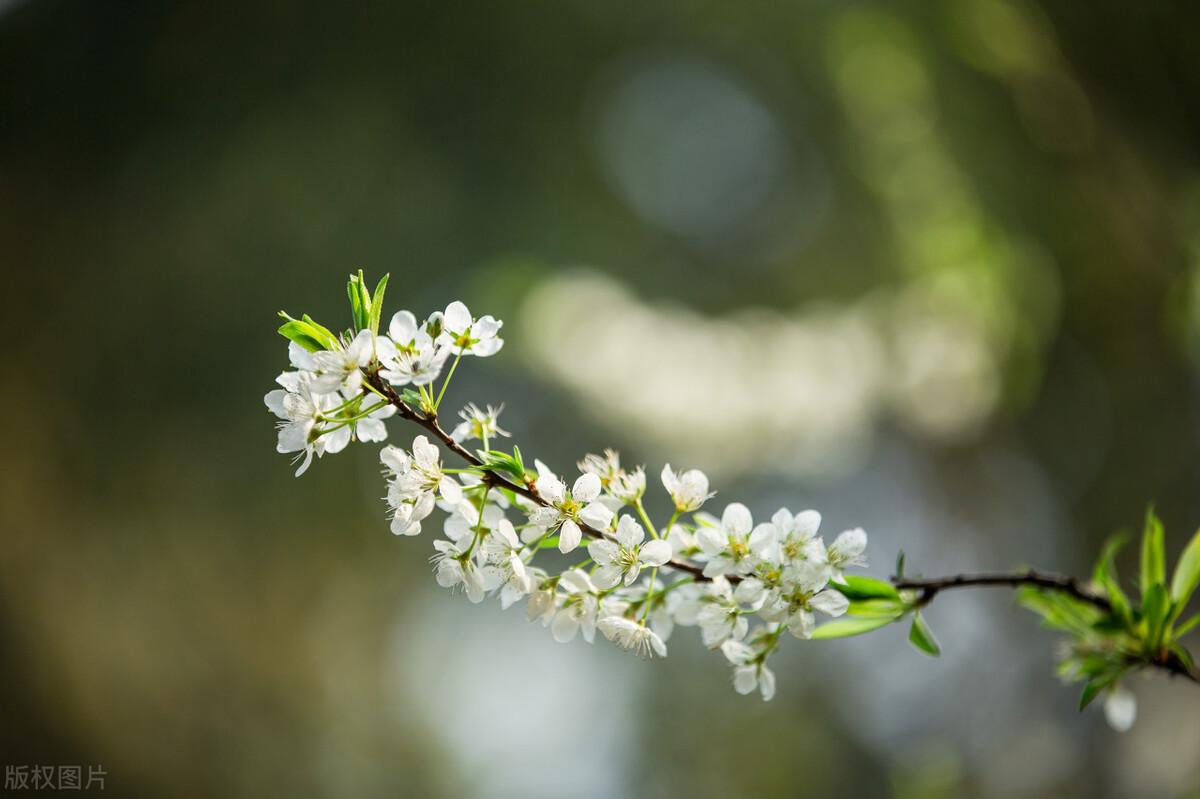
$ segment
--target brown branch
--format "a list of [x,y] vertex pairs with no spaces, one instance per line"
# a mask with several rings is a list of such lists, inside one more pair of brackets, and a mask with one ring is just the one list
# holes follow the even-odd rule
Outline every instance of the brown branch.
[[[401,418],[414,422],[436,437],[449,449],[469,464],[483,470],[483,479],[495,486],[513,491],[544,507],[552,507],[550,503],[542,497],[533,482],[516,483],[492,470],[487,469],[479,458],[463,446],[442,428],[435,414],[424,414],[409,406],[377,372],[365,375],[366,382],[396,408]],[[700,580],[708,580],[700,566],[679,560],[671,560],[665,566],[691,574]],[[611,538],[608,534],[577,519],[577,524],[587,536],[597,539]],[[735,577],[730,577],[731,581],[736,581]]]
[[[964,574],[933,578],[901,578],[893,576],[891,580],[894,587],[900,590],[916,590],[920,592],[916,600],[916,607],[926,606],[942,591],[959,588],[990,587],[1016,588],[1027,585],[1060,592],[1092,605],[1106,613],[1111,612],[1113,608],[1109,600],[1082,587],[1077,578],[1031,570],[1017,572]],[[1175,653],[1165,649],[1159,656],[1137,661],[1164,671],[1173,676],[1179,676],[1200,685],[1200,669],[1192,668]]]
[[1027,570],[1019,572],[964,574],[935,578],[891,578],[895,588],[903,590],[919,590],[918,605],[927,605],[941,591],[958,588],[981,587],[1007,587],[1014,588],[1027,585],[1056,590],[1093,605],[1105,612],[1111,612],[1112,606],[1108,599],[1088,591],[1079,585],[1079,581],[1072,577]]
[[[1091,604],[1105,612],[1113,610],[1108,599],[1085,590],[1076,578],[1027,570],[1022,572],[964,574],[933,578],[891,578],[896,589],[920,591],[917,601],[918,608],[927,605],[942,591],[953,589],[991,586],[1013,588],[1028,585],[1059,591]],[[423,414],[407,404],[376,371],[365,375],[366,382],[397,409],[399,416],[422,427],[463,460],[483,472],[483,479],[494,486],[513,491],[544,507],[552,505],[540,495],[533,482],[517,483],[487,468],[479,458],[457,441],[441,427],[436,414]],[[1152,666],[1200,684],[1200,671],[1189,667],[1175,653],[1165,652],[1162,657],[1147,662]],[[700,566],[685,561],[671,560],[665,566],[693,575],[700,581],[707,581]],[[578,520],[581,530],[591,538],[600,539],[611,538],[608,534]],[[726,578],[735,583],[742,578],[729,574]]]

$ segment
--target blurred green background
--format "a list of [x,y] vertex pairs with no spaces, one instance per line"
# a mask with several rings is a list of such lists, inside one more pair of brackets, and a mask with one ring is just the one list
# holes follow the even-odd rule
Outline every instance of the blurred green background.
[[431,536],[403,541],[388,535],[375,448],[357,445],[294,479],[261,399],[287,360],[274,313],[279,307],[343,326],[346,272],[392,273],[388,309],[428,313],[455,298],[507,320],[505,351],[460,373],[450,402],[507,402],[504,423],[524,448],[565,472],[579,455],[609,444],[656,475],[664,461],[708,470],[723,501],[744,500],[763,518],[779,506],[821,508],[827,532],[866,526],[874,575],[886,575],[898,548],[925,574],[1023,564],[1085,574],[1102,538],[1158,504],[1173,556],[1200,518],[1200,19],[1193,4],[993,0],[624,4],[559,1],[500,5],[203,3],[178,4],[0,0],[0,232],[6,348],[0,566],[0,746],[5,764],[103,764],[109,791],[121,796],[619,796],[1172,797],[1200,795],[1200,691],[1158,679],[1134,683],[1142,714],[1132,733],[1117,736],[1051,677],[1055,640],[1001,593],[948,596],[928,613],[946,655],[924,660],[891,628],[866,639],[786,646],[778,658],[780,693],[770,705],[733,694],[723,660],[677,629],[668,661],[641,663],[602,643],[559,646],[521,614],[439,592],[426,564]]

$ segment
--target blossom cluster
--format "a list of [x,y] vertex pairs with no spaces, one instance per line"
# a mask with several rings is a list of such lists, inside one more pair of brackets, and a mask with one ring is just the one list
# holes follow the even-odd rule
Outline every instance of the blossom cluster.
[[[381,451],[390,529],[396,536],[416,536],[427,530],[435,509],[444,514],[432,557],[436,582],[476,603],[495,596],[505,609],[523,600],[530,620],[548,627],[554,639],[566,643],[579,636],[591,644],[597,632],[618,646],[645,656],[664,656],[675,626],[698,626],[704,646],[722,653],[731,666],[736,691],[773,697],[776,679],[766,662],[786,632],[799,639],[812,637],[820,617],[841,617],[851,604],[841,589],[845,569],[865,565],[866,534],[859,528],[842,532],[828,546],[818,534],[822,516],[815,511],[779,510],[757,525],[745,504],[728,502],[718,517],[703,510],[714,496],[704,472],[663,467],[659,477],[673,512],[664,526],[653,523],[643,502],[648,481],[644,467],[624,468],[616,451],[587,455],[577,463],[578,475],[561,476],[538,459],[528,471],[516,447],[511,454],[489,449],[492,440],[509,435],[499,425],[500,409],[467,404],[451,434],[442,430],[436,413],[461,357],[488,357],[501,349],[501,322],[489,316],[475,317],[458,301],[422,320],[406,310],[394,314],[384,334],[377,330],[382,285],[374,301],[362,288],[363,327],[336,336],[307,317],[284,326],[292,369],[280,375],[264,402],[279,419],[278,451],[297,454],[299,476],[318,457],[344,449],[351,441],[382,442],[388,437],[384,421],[398,413],[426,429],[407,449],[387,444]],[[461,469],[445,466],[438,442],[468,460]],[[483,443],[477,458],[460,445],[474,439]],[[352,304],[360,285],[351,280]],[[445,380],[435,394],[434,385],[445,371]]]

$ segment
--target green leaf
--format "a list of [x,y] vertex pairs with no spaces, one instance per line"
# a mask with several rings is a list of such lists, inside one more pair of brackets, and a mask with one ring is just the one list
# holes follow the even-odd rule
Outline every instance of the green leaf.
[[901,580],[904,578],[905,554],[901,548],[898,552],[895,569],[896,579]]
[[1080,697],[1078,708],[1080,712],[1087,707],[1101,692],[1113,682],[1113,678],[1104,678],[1102,679],[1089,681],[1084,687]]
[[910,642],[921,651],[935,657],[940,655],[941,650],[932,632],[924,620],[919,611],[913,613],[913,618],[909,636]]
[[866,599],[864,600],[852,600],[847,610],[848,615],[859,617],[881,617],[898,618],[910,609],[900,599]]
[[820,625],[814,631],[812,636],[813,640],[826,640],[849,637],[864,634],[880,628],[893,622],[895,617],[878,616],[878,617],[845,618]]
[[337,348],[337,341],[335,336],[327,329],[316,322],[306,315],[300,320],[294,319],[281,310],[278,315],[287,321],[277,329],[280,334],[311,352]]
[[1095,606],[1064,594],[1054,591],[1049,591],[1032,586],[1023,586],[1017,593],[1017,600],[1024,607],[1041,616],[1047,626],[1067,632],[1079,637],[1089,637],[1094,626],[1105,615]]
[[829,583],[850,600],[885,599],[900,600],[900,595],[896,588],[889,583],[861,575],[847,575],[845,584]]
[[1156,650],[1160,645],[1170,608],[1170,603],[1165,586],[1161,583],[1155,583],[1146,593],[1142,610],[1145,627],[1145,641],[1152,650]]
[[1180,614],[1200,582],[1200,530],[1198,530],[1185,548],[1177,564],[1171,581],[1170,596],[1172,602],[1177,607],[1176,616]]
[[1164,530],[1161,523],[1151,507],[1147,512],[1142,540],[1141,553],[1141,589],[1144,605],[1148,593],[1154,585],[1165,584]]
[[1179,638],[1183,636],[1199,625],[1200,625],[1200,612],[1187,620],[1174,629],[1174,638]]
[[1101,587],[1113,606],[1114,613],[1127,625],[1132,622],[1132,609],[1127,596],[1121,588],[1115,565],[1115,558],[1120,549],[1124,546],[1128,539],[1127,534],[1119,534],[1109,538],[1105,544],[1093,572],[1093,580]]
[[378,334],[382,314],[384,294],[390,277],[390,273],[384,275],[378,283],[371,301],[369,315],[369,326],[373,333]]

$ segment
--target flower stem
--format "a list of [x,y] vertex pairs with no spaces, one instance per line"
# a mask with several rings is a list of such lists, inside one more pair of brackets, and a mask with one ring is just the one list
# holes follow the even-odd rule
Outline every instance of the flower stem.
[[453,377],[457,366],[462,356],[462,350],[460,349],[455,358],[443,384],[437,398],[433,403],[433,411],[437,411],[447,388]]
[[644,507],[644,505],[640,498],[635,502],[635,507],[642,521],[647,528],[654,539],[660,538],[659,532],[650,518]]

